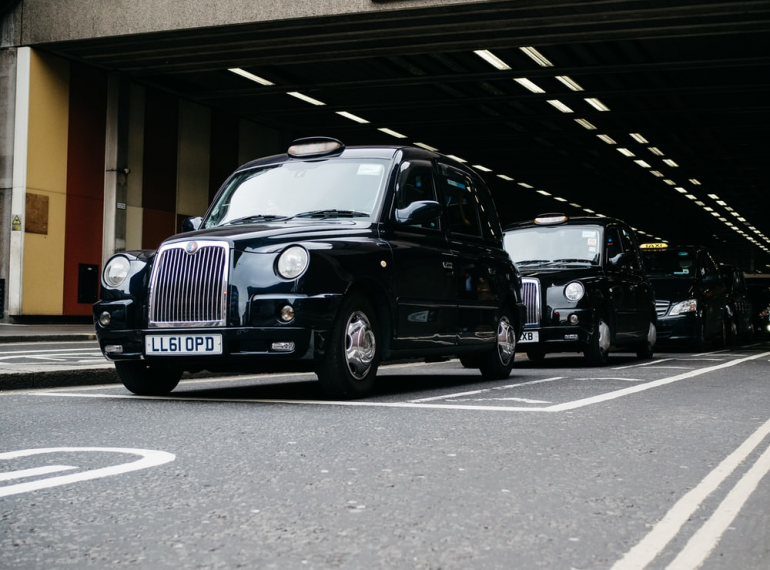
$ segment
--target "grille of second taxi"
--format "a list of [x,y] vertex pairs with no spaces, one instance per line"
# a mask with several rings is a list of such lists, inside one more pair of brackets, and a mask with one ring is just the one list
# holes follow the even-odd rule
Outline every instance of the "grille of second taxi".
[[193,324],[203,326],[224,325],[227,283],[225,270],[227,259],[227,248],[219,245],[205,245],[193,254],[188,253],[181,247],[174,247],[159,251],[154,270],[150,302],[150,326],[170,326],[174,324]]
[[540,283],[538,279],[532,278],[522,278],[522,285],[523,299],[526,309],[526,321],[525,325],[539,325],[541,318]]
[[670,305],[669,301],[656,301],[655,306],[656,304],[656,312],[658,316],[665,316],[667,312]]

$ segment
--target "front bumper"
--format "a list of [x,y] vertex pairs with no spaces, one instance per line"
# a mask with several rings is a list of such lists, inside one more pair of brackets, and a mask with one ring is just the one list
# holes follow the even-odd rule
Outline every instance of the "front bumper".
[[[583,352],[590,341],[594,332],[594,311],[590,309],[576,309],[562,312],[554,312],[550,323],[541,322],[539,326],[528,325],[524,327],[522,337],[519,341],[519,349],[523,351],[532,351],[545,353],[560,352]],[[538,342],[526,342],[526,334],[530,332],[537,332]],[[569,319],[574,316],[577,320],[576,324],[571,324]]]
[[657,322],[657,338],[658,342],[691,342],[699,339],[701,327],[701,319],[694,313],[686,313],[686,314],[671,316],[659,316]]

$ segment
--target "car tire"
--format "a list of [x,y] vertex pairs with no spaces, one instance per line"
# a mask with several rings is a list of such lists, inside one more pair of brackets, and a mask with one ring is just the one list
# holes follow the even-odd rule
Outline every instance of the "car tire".
[[604,317],[600,317],[595,326],[587,347],[584,353],[585,362],[590,366],[605,366],[608,361],[608,357],[611,340],[611,330]]
[[499,318],[496,329],[496,336],[494,349],[483,356],[480,362],[479,369],[484,379],[489,380],[498,380],[507,378],[510,374],[514,363],[517,338],[515,328],[511,319],[511,314],[509,310],[505,308]]
[[347,399],[362,397],[372,390],[379,362],[379,330],[375,310],[367,298],[359,293],[352,293],[343,300],[330,334],[327,348],[316,369],[316,373],[325,392],[332,397]]
[[145,361],[117,361],[115,365],[118,378],[128,390],[137,395],[150,396],[157,396],[169,394],[178,384],[182,375],[182,370],[167,364],[150,364]]
[[652,359],[657,338],[657,329],[654,321],[650,321],[646,340],[642,343],[641,343],[637,349],[636,354],[639,359]]

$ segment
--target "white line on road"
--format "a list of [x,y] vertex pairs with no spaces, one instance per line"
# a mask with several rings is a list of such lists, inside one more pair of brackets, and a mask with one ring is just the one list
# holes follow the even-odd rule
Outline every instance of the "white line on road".
[[449,399],[478,394],[493,390],[497,390],[514,388],[558,380],[564,378],[560,376],[515,384],[511,384],[499,387],[464,392],[437,396],[420,399],[410,400],[411,403],[421,403],[431,401]]
[[78,468],[73,466],[59,465],[54,465],[43,467],[26,469],[17,471],[0,473],[0,481],[5,481],[38,476],[58,472],[75,469]]

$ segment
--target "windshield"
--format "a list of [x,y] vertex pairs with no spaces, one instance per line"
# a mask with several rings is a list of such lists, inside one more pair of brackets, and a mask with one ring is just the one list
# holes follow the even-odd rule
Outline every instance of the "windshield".
[[602,240],[602,227],[591,225],[572,225],[566,226],[535,227],[507,232],[504,239],[505,248],[516,265],[521,267],[543,265],[596,265],[600,263],[600,256]]
[[233,178],[214,203],[204,224],[206,228],[222,225],[303,216],[315,218],[346,217],[371,217],[377,207],[385,183],[388,161],[375,159],[334,159],[303,162],[292,162],[246,171]]
[[696,258],[695,251],[687,250],[667,249],[663,250],[645,251],[643,255],[646,273],[651,277],[670,277],[690,279],[696,278]]

